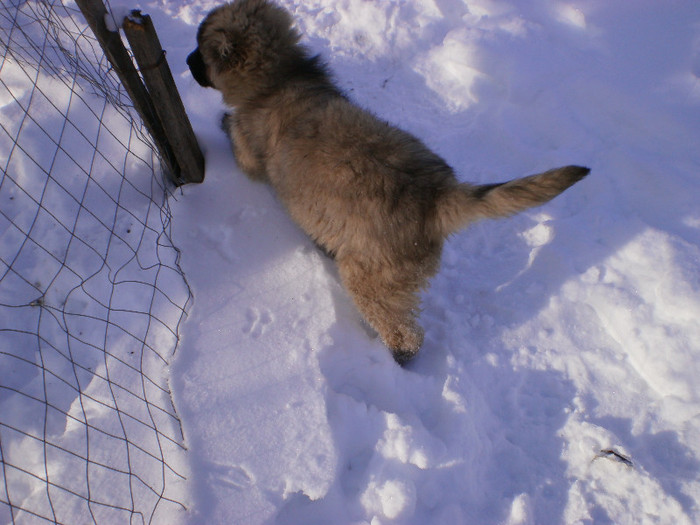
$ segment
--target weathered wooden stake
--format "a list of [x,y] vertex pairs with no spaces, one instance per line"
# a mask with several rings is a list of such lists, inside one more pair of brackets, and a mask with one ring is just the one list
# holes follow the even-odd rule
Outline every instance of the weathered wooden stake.
[[[199,159],[193,163],[187,162],[181,165],[180,158],[175,152],[181,148],[181,142],[170,142],[165,126],[176,126],[172,119],[162,120],[154,102],[155,95],[145,87],[117,31],[109,31],[105,22],[106,8],[101,0],[75,0],[106,55],[120,79],[160,153],[161,158],[175,185],[180,185],[189,182],[202,182],[204,173],[204,163],[202,154],[195,140],[193,145],[195,152],[190,154],[192,158]],[[182,113],[191,132],[191,127],[183,109]],[[177,93],[170,72],[168,68],[173,90]],[[163,53],[158,43],[158,57]],[[178,96],[179,105],[183,106]]]
[[149,15],[134,10],[123,22],[123,28],[128,41],[165,132],[167,138],[171,145],[181,171],[182,182],[201,182],[204,177],[204,159],[180,97],[156,32]]

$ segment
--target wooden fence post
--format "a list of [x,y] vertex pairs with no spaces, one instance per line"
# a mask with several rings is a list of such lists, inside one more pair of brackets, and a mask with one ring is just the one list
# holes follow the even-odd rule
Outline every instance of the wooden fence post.
[[123,28],[128,41],[165,132],[181,170],[182,182],[201,182],[204,177],[204,159],[189,120],[187,116],[158,37],[149,15],[134,10],[123,22]]
[[[199,159],[193,168],[190,164],[181,165],[175,150],[175,145],[170,142],[165,129],[165,124],[174,125],[171,120],[163,122],[155,105],[152,95],[144,85],[118,32],[109,30],[106,25],[105,18],[107,11],[102,0],[75,0],[78,6],[121,81],[137,111],[140,115],[148,131],[152,137],[173,183],[178,186],[187,182],[202,182],[204,173],[204,160],[195,139],[193,147],[197,150],[192,156]],[[187,125],[191,131],[189,121],[185,115]]]

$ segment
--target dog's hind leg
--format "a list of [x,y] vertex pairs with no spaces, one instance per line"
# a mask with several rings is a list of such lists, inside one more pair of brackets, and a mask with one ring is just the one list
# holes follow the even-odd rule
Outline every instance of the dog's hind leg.
[[418,286],[395,279],[380,268],[345,259],[338,262],[339,272],[345,286],[351,295],[357,308],[371,327],[376,330],[384,343],[392,353],[394,358],[399,364],[403,364],[416,355],[423,342],[424,332],[415,320],[418,309]]

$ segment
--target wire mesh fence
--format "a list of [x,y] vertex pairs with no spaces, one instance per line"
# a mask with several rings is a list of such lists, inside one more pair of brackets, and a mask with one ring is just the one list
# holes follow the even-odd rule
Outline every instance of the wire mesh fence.
[[0,523],[141,523],[178,521],[184,506],[184,447],[180,422],[172,404],[167,369],[191,295],[178,264],[178,253],[170,238],[169,190],[150,142],[99,46],[71,2],[2,0],[0,14]]

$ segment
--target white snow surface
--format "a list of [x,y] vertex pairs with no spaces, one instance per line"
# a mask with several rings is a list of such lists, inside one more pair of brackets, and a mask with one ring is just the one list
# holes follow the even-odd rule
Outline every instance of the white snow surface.
[[269,187],[251,182],[239,171],[219,123],[224,108],[217,92],[197,86],[183,60],[194,47],[197,24],[216,1],[145,2],[144,9],[152,15],[207,159],[206,181],[202,185],[184,187],[173,204],[175,242],[195,298],[171,372],[171,385],[186,435],[191,472],[188,523],[413,524],[700,523],[700,29],[700,5],[695,1],[517,0],[284,0],[305,36],[303,41],[328,62],[339,85],[361,106],[415,134],[450,163],[463,180],[489,184],[574,162],[593,168],[590,176],[550,203],[507,220],[480,223],[454,236],[446,245],[441,270],[423,296],[426,342],[417,359],[401,369],[357,313],[330,262],[291,221]]

